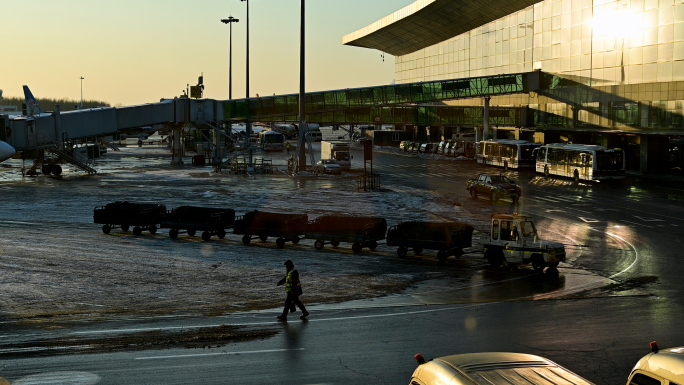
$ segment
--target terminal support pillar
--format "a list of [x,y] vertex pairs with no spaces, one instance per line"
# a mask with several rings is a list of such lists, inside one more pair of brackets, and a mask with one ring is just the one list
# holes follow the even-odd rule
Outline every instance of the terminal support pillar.
[[639,156],[640,154],[639,170],[641,174],[646,174],[648,170],[648,136],[642,135],[640,138],[640,147]]
[[484,104],[483,125],[483,140],[488,140],[489,138],[489,113],[490,101],[490,97],[485,97],[484,100]]
[[171,164],[183,164],[183,160],[182,157],[183,153],[182,144],[182,131],[183,133],[182,127],[174,127],[172,130],[172,157]]

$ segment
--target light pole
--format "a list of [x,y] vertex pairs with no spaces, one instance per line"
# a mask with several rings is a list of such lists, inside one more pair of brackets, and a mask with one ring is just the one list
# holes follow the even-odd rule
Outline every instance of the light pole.
[[304,136],[306,135],[305,108],[305,0],[301,0],[300,35],[300,73],[299,96],[299,134],[297,150],[298,154],[298,171],[305,170],[306,166],[306,156],[304,146]]
[[239,19],[234,18],[231,16],[227,19],[221,19],[221,22],[230,26],[230,30],[229,61],[229,99],[232,100],[232,23],[240,22],[239,21]]
[[83,109],[83,93],[82,84],[84,79],[85,78],[81,76],[80,78],[81,82],[81,98],[80,109]]
[[252,167],[252,152],[250,140],[252,134],[252,130],[251,123],[249,119],[249,101],[250,97],[249,86],[249,25],[249,0],[239,0],[242,2],[246,2],[247,9],[246,16],[246,31],[247,29],[246,38],[246,101],[248,114],[246,124],[246,146],[249,150],[249,154],[248,167]]

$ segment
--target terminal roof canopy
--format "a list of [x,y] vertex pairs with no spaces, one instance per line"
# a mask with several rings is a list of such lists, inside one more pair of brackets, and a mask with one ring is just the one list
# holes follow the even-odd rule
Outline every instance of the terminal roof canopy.
[[343,44],[348,45],[376,49],[397,56],[407,54],[449,39],[534,4],[541,0],[419,0],[414,3],[370,25],[343,37]]

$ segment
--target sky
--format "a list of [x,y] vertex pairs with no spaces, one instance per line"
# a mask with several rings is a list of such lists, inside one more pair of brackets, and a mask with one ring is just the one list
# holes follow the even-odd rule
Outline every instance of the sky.
[[[0,0],[0,21],[3,53],[0,68],[0,87],[6,96],[23,97],[22,85],[28,85],[36,97],[80,99],[82,86],[84,99],[103,101],[115,106],[142,104],[182,95],[188,84],[195,85],[200,75],[204,76],[204,98],[228,100],[230,27],[219,20],[232,16],[240,20],[232,25],[232,50],[233,98],[244,98],[246,90],[246,3],[239,0],[36,0],[29,1]],[[342,37],[374,22],[410,4],[416,0],[310,0],[306,2],[305,87],[307,92],[390,84],[394,77],[394,57],[385,53],[384,62],[380,51],[341,45]],[[249,0],[250,80],[250,96],[299,93],[299,60],[300,0]]]

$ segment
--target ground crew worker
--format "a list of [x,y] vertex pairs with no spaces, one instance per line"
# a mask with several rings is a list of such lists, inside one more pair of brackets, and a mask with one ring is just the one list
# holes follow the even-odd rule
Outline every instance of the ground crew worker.
[[286,148],[288,155],[290,152],[291,145],[290,142],[287,142],[286,144]]
[[302,312],[300,319],[305,320],[309,314],[305,307],[299,299],[299,297],[302,293],[301,283],[300,283],[298,271],[294,267],[292,260],[288,260],[283,264],[286,266],[287,272],[286,276],[277,283],[278,286],[285,284],[287,295],[283,312],[277,319],[285,322],[287,319],[288,312],[296,310],[294,308],[295,304]]

